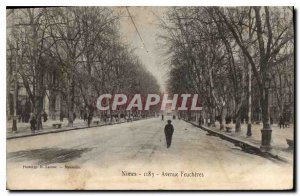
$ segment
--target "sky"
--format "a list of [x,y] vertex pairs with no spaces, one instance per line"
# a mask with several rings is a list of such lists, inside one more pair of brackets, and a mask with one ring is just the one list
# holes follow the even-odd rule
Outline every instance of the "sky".
[[139,32],[143,42],[141,40],[131,20],[125,7],[118,7],[124,17],[121,17],[120,24],[120,29],[121,37],[125,44],[128,44],[130,47],[135,48],[134,52],[145,66],[153,75],[157,80],[163,92],[166,90],[166,82],[168,75],[168,67],[165,63],[166,59],[164,52],[164,48],[160,47],[163,42],[159,37],[158,39],[158,35],[163,33],[159,26],[160,20],[164,18],[164,14],[168,8],[166,7],[127,7]]

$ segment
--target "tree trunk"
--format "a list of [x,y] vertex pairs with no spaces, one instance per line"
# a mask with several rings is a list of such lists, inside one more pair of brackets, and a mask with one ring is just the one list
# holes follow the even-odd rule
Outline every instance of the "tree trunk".
[[42,110],[43,102],[43,98],[42,96],[38,96],[37,98],[36,105],[36,113],[35,111],[36,115],[37,127],[36,126],[37,130],[39,130],[43,129],[42,124]]
[[268,94],[267,89],[261,89],[262,94],[261,98],[262,110],[262,114],[263,128],[269,128],[269,118],[268,103]]
[[68,92],[68,125],[69,127],[73,127],[73,123],[74,119],[73,115],[74,113],[74,96],[75,86],[73,73],[71,73],[71,75],[69,79]]
[[56,118],[55,113],[55,111],[56,95],[53,90],[50,90],[49,93],[49,117],[53,120],[57,119]]
[[236,118],[235,131],[236,132],[241,132],[241,119],[240,114],[237,114]]
[[[37,73],[36,88],[37,96],[35,104],[35,112],[34,112],[36,116],[37,126],[37,130],[43,129],[42,124],[42,120],[43,102],[44,95],[43,90],[43,74],[41,69],[39,68],[37,69]],[[38,65],[39,67],[42,65]]]
[[224,107],[222,107],[220,117],[220,130],[224,130],[225,125],[224,125],[226,113],[226,108]]

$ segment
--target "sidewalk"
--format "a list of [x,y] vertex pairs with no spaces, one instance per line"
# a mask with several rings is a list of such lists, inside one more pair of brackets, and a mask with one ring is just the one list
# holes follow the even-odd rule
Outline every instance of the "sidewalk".
[[[54,133],[79,129],[88,128],[87,124],[87,120],[85,123],[83,119],[76,119],[73,123],[73,127],[68,127],[68,122],[67,118],[64,118],[63,122],[60,122],[60,120],[53,120],[49,119],[45,122],[43,122],[43,129],[41,130],[37,130],[33,133],[30,128],[30,123],[26,123],[18,122],[17,125],[17,133],[13,133],[12,130],[12,121],[8,121],[7,123],[6,130],[7,131],[6,138],[8,139],[12,139],[22,137],[38,135],[50,133]],[[127,122],[125,119],[121,119],[120,121],[116,122],[109,122],[105,123],[99,120],[101,119],[98,118],[93,118],[92,122],[91,123],[90,128],[93,127],[108,125],[117,124]],[[56,123],[60,123],[62,124],[61,128],[57,129],[52,127],[52,124],[58,124]],[[98,124],[92,123],[95,121],[99,121],[100,123]],[[142,120],[140,119],[135,119],[138,120]]]
[[[289,149],[288,150],[289,146],[287,143],[286,139],[294,139],[294,127],[291,123],[290,127],[282,129],[279,128],[278,124],[273,124],[271,128],[272,128],[272,137],[271,144],[272,148],[270,152],[271,153],[278,156],[283,158],[289,162],[293,162],[293,150]],[[235,130],[235,124],[229,124],[232,128],[231,132],[227,132],[224,130],[219,130],[220,126],[218,122],[216,122],[216,127],[208,127],[204,125],[201,126],[205,128],[212,130],[223,135],[226,135],[233,138],[250,143],[258,147],[259,148],[261,144],[261,134],[262,124],[252,124],[252,135],[251,137],[247,137],[246,132],[247,134],[247,124],[241,124],[241,132],[236,133]],[[198,122],[193,121],[192,123],[198,124]]]

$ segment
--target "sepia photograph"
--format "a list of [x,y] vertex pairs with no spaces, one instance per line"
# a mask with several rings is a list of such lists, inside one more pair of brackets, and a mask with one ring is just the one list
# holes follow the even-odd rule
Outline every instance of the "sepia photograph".
[[146,6],[79,6],[17,7],[7,6],[6,11],[6,181],[6,189],[11,190],[218,190],[265,190],[290,191],[295,189],[295,81],[296,77],[295,58],[295,11],[293,6]]

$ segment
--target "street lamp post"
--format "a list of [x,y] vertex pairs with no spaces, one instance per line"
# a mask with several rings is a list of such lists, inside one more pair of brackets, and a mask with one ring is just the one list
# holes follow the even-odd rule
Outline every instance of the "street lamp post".
[[263,124],[263,128],[261,131],[262,135],[261,148],[262,150],[267,151],[271,149],[271,142],[272,130],[269,121],[269,103],[268,99],[270,86],[271,80],[270,75],[268,74],[265,79],[264,87],[265,92],[264,103],[263,105],[264,109]]

